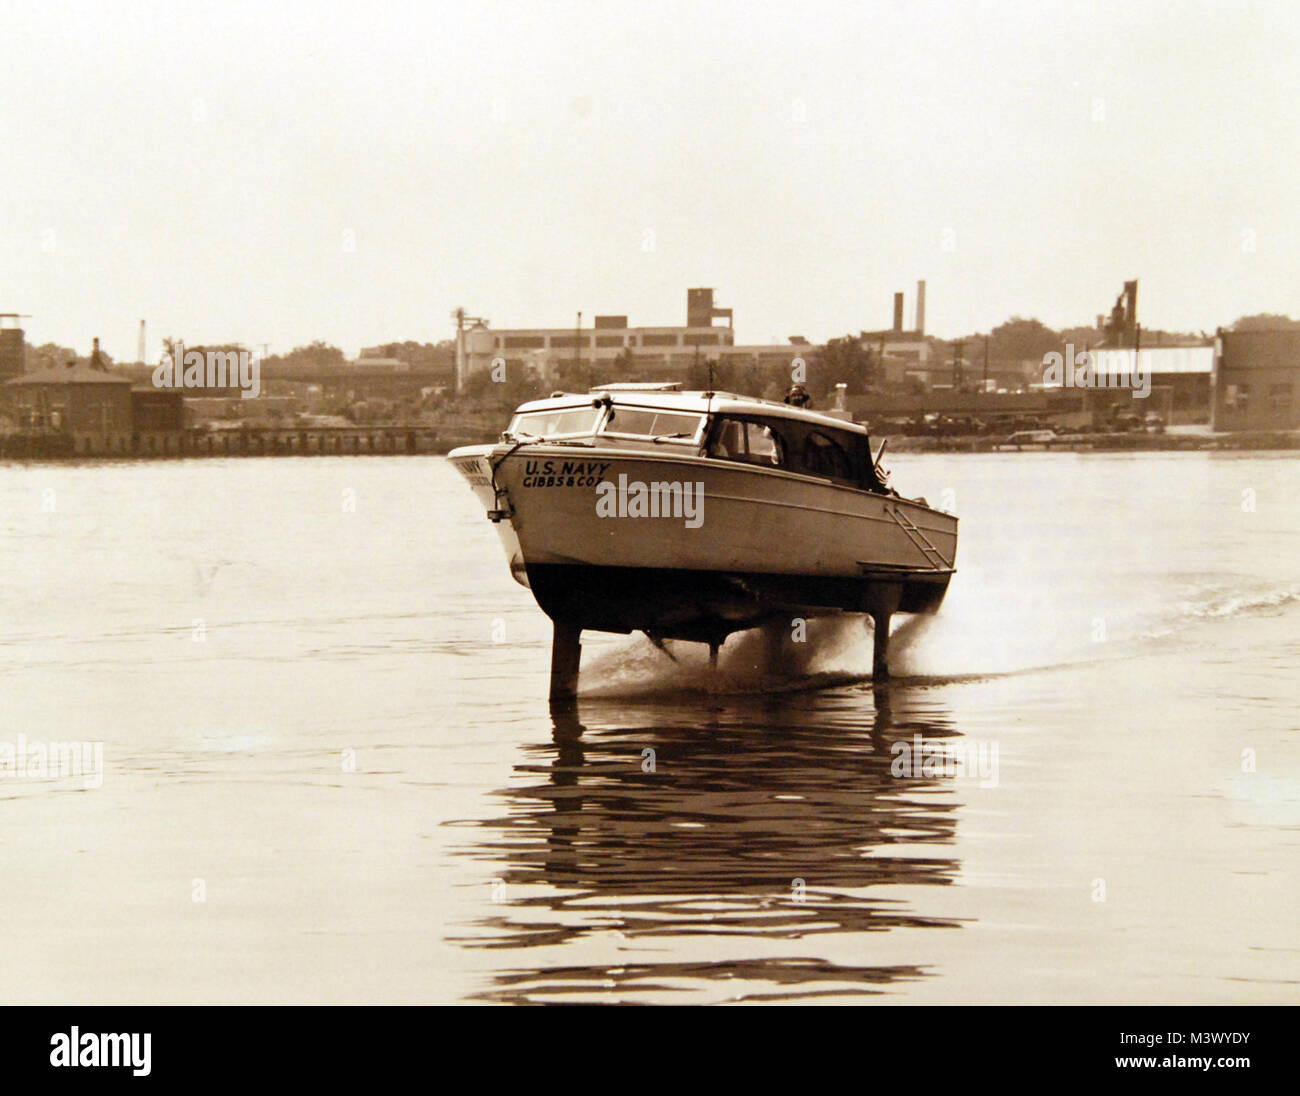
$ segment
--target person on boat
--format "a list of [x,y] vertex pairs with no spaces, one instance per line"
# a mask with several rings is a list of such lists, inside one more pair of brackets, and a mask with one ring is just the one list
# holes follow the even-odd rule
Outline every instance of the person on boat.
[[784,403],[799,407],[809,407],[811,403],[811,398],[806,388],[801,384],[794,384],[789,389],[784,399]]

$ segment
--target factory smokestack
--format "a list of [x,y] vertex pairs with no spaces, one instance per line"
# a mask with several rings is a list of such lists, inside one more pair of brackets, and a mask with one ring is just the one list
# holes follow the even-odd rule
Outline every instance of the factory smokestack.
[[1124,282],[1125,312],[1126,327],[1134,331],[1137,326],[1137,302],[1138,280]]
[[916,317],[916,331],[918,336],[924,335],[925,329],[926,285],[925,280],[919,280],[917,284]]
[[901,292],[896,292],[894,296],[893,332],[897,333],[901,333],[903,329],[904,305],[904,294]]

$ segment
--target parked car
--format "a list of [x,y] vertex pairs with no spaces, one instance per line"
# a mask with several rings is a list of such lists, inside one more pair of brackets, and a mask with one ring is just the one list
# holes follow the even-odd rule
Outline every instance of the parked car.
[[1057,437],[1055,431],[1048,429],[1019,431],[1010,435],[1004,442],[998,444],[995,448],[1020,450],[1025,449],[1045,449],[1052,445]]

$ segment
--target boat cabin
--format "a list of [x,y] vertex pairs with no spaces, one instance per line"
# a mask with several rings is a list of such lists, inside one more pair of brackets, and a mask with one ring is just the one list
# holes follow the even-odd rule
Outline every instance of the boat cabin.
[[561,394],[520,406],[503,436],[505,440],[543,440],[556,444],[639,449],[665,447],[707,459],[735,462],[833,482],[873,493],[887,490],[877,474],[867,431],[859,425],[797,407],[725,393],[679,392],[650,387],[610,386],[585,395]]

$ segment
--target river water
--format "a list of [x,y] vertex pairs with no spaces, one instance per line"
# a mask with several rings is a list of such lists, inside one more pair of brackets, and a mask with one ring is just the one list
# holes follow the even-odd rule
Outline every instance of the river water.
[[[508,570],[490,524],[443,458],[336,457],[0,466],[0,749],[10,749],[0,781],[0,1001],[81,1003],[578,1001],[1271,1002],[1300,1001],[1300,461],[1270,454],[904,454],[893,459],[894,484],[961,515],[958,573],[938,616],[896,625],[890,687],[872,689],[869,632],[860,622],[814,628],[783,677],[754,677],[749,642],[733,637],[713,678],[699,648],[675,645],[676,663],[640,638],[586,635],[582,696],[574,713],[547,708],[549,624]],[[100,776],[69,776],[19,756],[73,741],[102,746]]]

